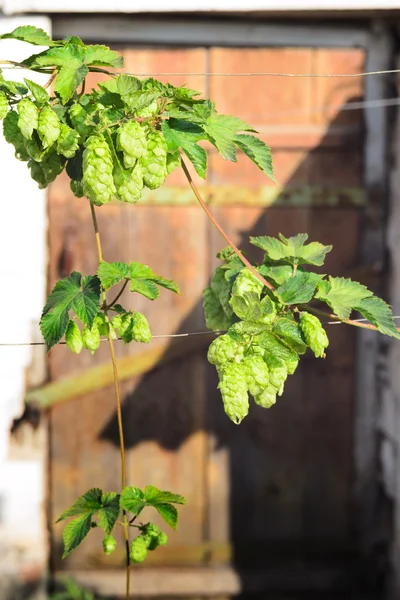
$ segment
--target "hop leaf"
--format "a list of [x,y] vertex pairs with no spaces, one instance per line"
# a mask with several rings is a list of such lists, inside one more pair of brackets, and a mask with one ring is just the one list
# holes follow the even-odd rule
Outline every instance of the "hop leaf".
[[74,129],[63,123],[61,126],[60,133],[57,142],[57,153],[62,155],[67,158],[72,158],[76,153],[79,148],[79,133]]
[[70,188],[74,195],[78,198],[82,198],[84,195],[82,182],[81,181],[71,180],[70,183]]
[[118,128],[116,142],[117,149],[123,152],[124,162],[126,168],[132,168],[135,164],[137,159],[139,159],[146,154],[147,145],[145,128],[138,122],[132,120],[127,122]]
[[151,131],[148,136],[147,141],[147,147],[146,154],[141,159],[143,174],[143,180],[146,187],[153,190],[161,186],[167,175],[167,168],[166,164],[167,160],[167,145],[163,135],[157,131]]
[[319,319],[313,315],[305,311],[300,313],[300,325],[302,333],[307,344],[314,354],[316,358],[321,358],[325,356],[325,350],[329,344],[329,341],[326,333]]
[[179,151],[176,151],[172,153],[169,152],[167,155],[167,173],[169,174],[171,173],[179,167],[181,166],[181,159]]
[[246,266],[245,268],[240,271],[234,282],[232,289],[232,295],[242,295],[247,292],[255,292],[259,298],[263,289],[263,285]]
[[248,390],[253,397],[260,395],[267,387],[269,383],[269,371],[267,365],[261,356],[254,355],[245,357],[242,364],[245,371]]
[[99,135],[93,135],[85,143],[86,148],[83,154],[83,187],[84,195],[90,199],[95,205],[100,206],[111,201],[116,191],[113,179],[113,161],[110,149],[107,143],[103,137]]
[[6,117],[8,110],[9,106],[8,105],[8,100],[6,95],[4,92],[0,92],[0,120],[4,119]]
[[33,131],[37,129],[38,125],[38,110],[34,103],[28,98],[24,98],[19,101],[17,106],[17,110],[19,115],[18,122],[18,126],[23,136],[28,139],[31,139]]
[[7,142],[12,144],[15,149],[15,155],[17,159],[24,161],[29,161],[29,155],[26,149],[25,144],[25,139],[18,125],[19,118],[17,113],[13,110],[10,110],[4,119],[3,124],[3,133],[5,138]]
[[61,129],[61,124],[59,119],[57,115],[50,106],[44,106],[39,115],[38,120],[38,133],[43,145],[43,148],[47,148],[51,146],[56,142],[59,137]]
[[221,366],[230,361],[240,362],[243,357],[244,353],[243,347],[229,335],[225,334],[218,337],[212,342],[208,350],[207,358],[210,363],[217,366]]
[[211,280],[210,286],[212,290],[217,297],[224,311],[229,319],[233,316],[233,311],[229,302],[231,294],[232,287],[232,283],[226,279],[226,268],[218,267],[215,272]]
[[232,320],[228,318],[219,300],[210,287],[206,287],[203,292],[203,303],[206,325],[207,328],[215,331],[229,329]]
[[242,365],[232,362],[228,362],[219,370],[220,381],[218,386],[221,392],[225,412],[228,416],[235,424],[239,424],[248,413],[249,407],[247,388],[246,372]]

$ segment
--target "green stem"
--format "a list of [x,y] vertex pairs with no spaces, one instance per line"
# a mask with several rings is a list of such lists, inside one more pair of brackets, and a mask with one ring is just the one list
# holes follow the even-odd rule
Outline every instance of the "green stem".
[[[119,378],[113,340],[111,334],[111,328],[108,326],[108,339],[112,363],[117,412],[118,425],[120,445],[121,467],[121,481],[122,489],[126,488],[126,465],[125,448],[123,426],[119,385]],[[123,513],[123,523],[126,551],[126,600],[130,599],[130,561],[129,544],[128,523],[125,510]],[[99,264],[103,263],[103,258],[100,235],[98,227],[97,219],[93,203],[90,202],[91,213],[95,234],[96,244]],[[106,293],[102,286],[102,294],[104,309],[104,313],[107,321],[109,324],[109,319],[107,310]]]
[[125,290],[127,285],[129,281],[130,280],[126,279],[121,289],[117,295],[112,301],[111,303],[107,305],[107,310],[112,308],[116,303],[119,299]]
[[213,224],[232,248],[234,252],[260,282],[270,290],[274,290],[274,287],[265,279],[264,279],[244,256],[227,234],[210,211],[200,194],[187,168],[183,158],[181,158],[181,162],[182,168],[192,190],[201,206]]
[[[208,217],[240,259],[249,269],[254,275],[260,281],[269,289],[274,291],[274,286],[264,279],[244,256],[232,241],[212,214],[200,194],[189,172],[183,159],[181,157],[181,165],[187,179],[198,201]],[[333,314],[305,305],[307,306],[299,306],[304,310],[321,317],[334,320],[349,325],[360,328],[378,331],[378,328],[371,324],[363,323],[349,319],[343,319]],[[293,265],[293,277],[296,273],[297,269],[297,265]],[[400,327],[396,329],[400,332]]]

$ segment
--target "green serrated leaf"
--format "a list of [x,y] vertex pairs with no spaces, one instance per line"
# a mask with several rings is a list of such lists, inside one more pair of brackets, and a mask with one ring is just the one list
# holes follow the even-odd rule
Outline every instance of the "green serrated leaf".
[[299,324],[292,319],[286,318],[284,317],[277,320],[274,326],[273,332],[281,338],[297,353],[302,354],[306,352],[307,346],[304,342],[301,334],[301,330]]
[[307,272],[300,272],[287,280],[278,288],[274,292],[274,293],[282,303],[290,305],[295,304],[306,303],[310,301],[314,294],[318,281],[321,280],[321,276],[315,273]]
[[332,309],[336,315],[343,319],[348,319],[354,307],[360,304],[360,301],[373,296],[372,292],[359,283],[346,278],[334,277],[329,276],[329,281],[322,281],[318,286],[318,290],[315,297],[327,303]]
[[101,497],[101,508],[98,512],[100,526],[102,527],[106,534],[111,534],[119,515],[120,511],[120,495],[114,492],[110,492],[106,493],[104,492]]
[[203,126],[210,140],[216,147],[223,158],[231,161],[236,162],[236,148],[235,139],[238,131],[255,131],[247,123],[238,118],[227,115],[219,115],[214,112],[207,118]]
[[259,335],[254,339],[255,344],[262,347],[266,351],[271,355],[277,359],[281,359],[285,362],[288,361],[292,361],[297,359],[297,354],[285,341],[281,339],[275,334],[269,331],[265,331]]
[[282,234],[279,234],[280,240],[268,236],[250,237],[250,242],[254,245],[266,251],[266,263],[270,260],[283,260],[292,264],[311,264],[317,266],[323,265],[326,254],[332,250],[332,246],[325,246],[316,241],[309,244],[304,244],[308,238],[308,234],[300,234],[286,239]]
[[166,491],[161,490],[151,485],[147,485],[144,490],[144,494],[147,504],[152,506],[156,506],[157,504],[170,503],[182,504],[186,504],[186,499],[181,495]]
[[71,99],[77,89],[83,82],[89,72],[88,66],[81,64],[77,68],[63,67],[60,70],[55,80],[54,87],[55,92],[59,94],[61,101],[65,104]]
[[155,507],[165,522],[172,528],[176,530],[178,523],[178,511],[174,505],[167,503],[162,504],[157,504]]
[[259,296],[256,292],[246,292],[241,295],[233,294],[229,302],[232,308],[235,313],[240,319],[252,321],[258,321],[262,315],[260,307]]
[[92,488],[85,493],[76,500],[72,506],[63,512],[57,520],[56,523],[60,522],[72,516],[90,514],[100,509],[102,505],[101,501],[103,493],[101,489],[97,488]]
[[174,152],[181,148],[192,163],[199,176],[205,179],[207,166],[207,153],[202,147],[198,146],[197,142],[207,138],[203,129],[194,123],[189,122],[176,119],[170,119],[162,123],[162,129],[168,148],[168,152]]
[[84,63],[84,60],[86,52],[86,48],[78,44],[68,43],[61,47],[52,48],[36,56],[35,61],[39,66],[65,67],[71,69],[75,69]]
[[159,290],[157,286],[153,281],[144,279],[143,280],[135,279],[131,279],[130,286],[130,291],[139,293],[145,297],[151,300],[156,300],[159,296]]
[[108,47],[103,45],[91,45],[86,47],[86,53],[84,59],[85,64],[92,66],[104,66],[118,68],[124,68],[124,61],[123,57],[117,52],[112,50]]
[[69,522],[64,529],[63,536],[64,548],[63,559],[82,542],[89,532],[91,528],[92,513],[86,515],[82,515]]
[[292,266],[288,264],[280,265],[266,265],[264,264],[257,268],[258,272],[265,278],[272,281],[274,285],[278,286],[284,283],[288,279],[292,276],[293,272]]
[[69,311],[73,309],[81,321],[91,328],[98,311],[100,303],[100,282],[98,278],[92,276],[82,277],[80,273],[73,272],[70,276],[60,281],[56,284],[48,298],[42,313],[42,317],[40,323],[41,330],[48,348],[49,349],[59,341],[66,332],[69,321]]
[[24,80],[29,90],[38,104],[42,105],[49,101],[49,95],[47,91],[40,85],[30,80],[25,78]]
[[132,486],[124,488],[121,493],[120,502],[122,508],[127,511],[135,514],[139,514],[144,507],[146,503],[145,497],[143,492],[140,488]]
[[106,290],[117,284],[130,275],[130,269],[129,265],[123,262],[116,262],[110,263],[103,261],[98,268],[98,276],[102,285]]
[[375,296],[371,296],[363,299],[359,302],[357,306],[354,306],[354,310],[359,312],[382,333],[400,340],[400,334],[393,319],[392,312],[389,305],[387,304],[381,299]]
[[30,25],[18,27],[11,32],[1,35],[0,39],[14,39],[27,42],[33,45],[46,46],[53,46],[58,42],[54,42],[44,30]]
[[160,93],[155,91],[144,91],[140,90],[138,91],[134,91],[122,96],[123,101],[130,111],[136,112],[144,109],[151,105],[152,103],[160,97]]
[[118,93],[123,96],[136,91],[140,90],[141,86],[140,80],[136,77],[128,75],[122,74],[115,79],[111,80],[116,87],[116,89],[113,88],[109,91],[114,91]]
[[273,181],[276,182],[273,171],[271,150],[262,140],[253,136],[246,134],[239,134],[234,137],[235,144]]
[[167,279],[155,274],[149,266],[136,262],[130,262],[130,290],[133,292],[137,292],[143,295],[149,299],[153,300],[159,297],[159,291],[157,285],[161,286],[176,293],[180,293],[179,288],[176,283],[171,280]]

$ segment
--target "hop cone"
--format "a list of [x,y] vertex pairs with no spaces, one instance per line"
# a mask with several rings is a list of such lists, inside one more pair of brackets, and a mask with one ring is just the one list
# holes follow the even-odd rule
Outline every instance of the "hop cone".
[[325,356],[325,350],[329,344],[329,341],[326,333],[319,319],[307,312],[300,312],[300,326],[305,341],[317,358]]
[[38,122],[38,133],[43,145],[43,148],[47,148],[51,146],[56,142],[59,137],[61,129],[61,124],[59,119],[57,115],[54,111],[50,106],[44,106],[39,115]]
[[246,373],[242,365],[233,362],[229,362],[220,369],[220,380],[219,387],[222,396],[225,412],[228,416],[235,424],[239,424],[248,413],[249,407],[247,388]]
[[8,107],[8,102],[6,94],[4,92],[0,92],[0,119],[4,119],[6,116],[8,111],[9,105]]
[[18,125],[20,129],[23,136],[28,139],[32,138],[33,131],[38,128],[38,110],[34,103],[30,99],[24,98],[18,102],[17,108],[19,116],[18,121]]
[[146,133],[144,127],[137,122],[132,120],[124,124],[118,129],[116,143],[117,149],[123,152],[124,158],[124,163],[126,168],[132,168],[135,164],[137,159],[143,157],[146,153],[147,144],[146,137]]
[[111,201],[116,191],[113,179],[113,162],[111,153],[108,144],[102,136],[98,135],[94,135],[89,137],[85,144],[86,148],[83,154],[83,187],[84,195],[90,199],[95,204],[99,206]]
[[167,169],[166,165],[167,157],[167,146],[163,135],[157,131],[152,131],[148,134],[147,143],[147,149],[146,154],[142,157],[141,162],[143,170],[143,180],[145,185],[150,189],[155,189],[161,186],[167,175]]

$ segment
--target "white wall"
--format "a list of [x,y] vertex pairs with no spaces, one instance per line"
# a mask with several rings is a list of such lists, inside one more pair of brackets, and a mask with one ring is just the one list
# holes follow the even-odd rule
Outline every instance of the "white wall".
[[[37,348],[27,347],[0,347],[0,588],[0,596],[6,597],[5,586],[12,586],[15,579],[23,580],[32,576],[32,572],[40,573],[46,563],[46,527],[43,507],[44,499],[44,449],[42,444],[28,444],[21,448],[11,441],[9,432],[13,419],[21,415],[27,379],[27,370],[37,358]],[[46,229],[47,225],[46,208],[46,192],[38,189],[36,183],[31,180],[26,164],[15,159],[13,147],[6,143],[1,133],[0,138],[1,213],[0,224],[0,342],[28,342],[38,338],[38,323],[45,298],[46,286]],[[0,41],[0,60],[9,59],[20,60],[42,49],[12,40]],[[9,31],[20,25],[29,23],[50,31],[50,20],[44,17],[14,18],[0,16],[0,34]],[[15,70],[4,69],[3,74],[6,78],[21,79],[24,75],[41,83],[47,81],[43,75],[36,76]],[[44,374],[36,372],[37,385]]]

